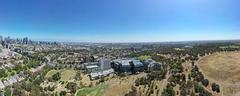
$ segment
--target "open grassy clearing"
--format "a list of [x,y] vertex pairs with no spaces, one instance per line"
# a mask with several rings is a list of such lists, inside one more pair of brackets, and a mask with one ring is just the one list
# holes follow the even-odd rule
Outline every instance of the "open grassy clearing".
[[139,73],[141,74],[126,76],[127,77],[117,78],[112,78],[111,80],[104,82],[108,84],[108,86],[107,86],[105,91],[104,92],[104,96],[122,96],[129,92],[130,91],[132,86],[135,85],[135,80],[138,78],[146,76],[146,74],[144,73]]
[[151,56],[145,55],[141,56],[139,56],[138,59],[140,60],[144,60],[151,59]]
[[52,76],[58,72],[60,73],[60,75],[61,79],[59,81],[55,82],[50,82],[44,83],[40,86],[47,87],[50,85],[51,86],[56,86],[55,90],[53,91],[56,92],[60,92],[64,90],[68,90],[64,87],[68,84],[69,81],[73,80],[76,75],[76,73],[77,71],[69,69],[63,69],[61,70],[52,70],[47,73],[45,77],[46,78],[52,78]]
[[61,70],[52,70],[50,71],[46,74],[45,78],[49,78],[53,76],[55,74]]
[[70,70],[64,69],[62,70],[53,70],[49,71],[45,77],[48,78],[52,77],[52,76],[58,72],[60,72],[61,76],[60,82],[61,81],[66,81],[70,80],[74,78],[76,74],[76,71],[74,70]]
[[[141,74],[126,76],[127,77],[118,78],[120,77],[113,78],[109,77],[108,80],[101,84],[97,85],[94,87],[88,88],[84,88],[80,89],[76,92],[75,96],[122,96],[129,92],[130,91],[132,86],[135,85],[135,81],[136,79],[147,75],[144,73],[139,73]],[[84,80],[88,80],[83,78],[83,80],[82,81],[86,83]],[[93,84],[94,86],[95,81],[91,81]],[[159,88],[161,88],[160,85]],[[105,79],[107,79],[106,77]],[[96,81],[98,81],[97,79]]]
[[59,73],[61,73],[61,77],[60,81],[68,81],[69,80],[74,79],[75,75],[76,75],[76,71],[74,70],[63,70],[63,71]]
[[203,58],[199,60],[198,65],[201,71],[204,73],[205,77],[209,78],[210,81],[218,83],[221,85],[221,94],[224,96],[239,96],[240,94],[238,93],[240,90],[240,74],[239,76],[240,70],[240,52],[220,52],[222,53],[217,53],[204,57]]

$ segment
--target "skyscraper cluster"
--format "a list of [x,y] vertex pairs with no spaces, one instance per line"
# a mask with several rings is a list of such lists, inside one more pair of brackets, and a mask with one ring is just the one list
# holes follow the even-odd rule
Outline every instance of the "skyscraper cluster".
[[0,35],[0,45],[1,45],[5,48],[10,48],[10,44],[30,44],[33,42],[27,38],[29,37],[19,38],[12,38],[9,36],[4,38],[4,37]]

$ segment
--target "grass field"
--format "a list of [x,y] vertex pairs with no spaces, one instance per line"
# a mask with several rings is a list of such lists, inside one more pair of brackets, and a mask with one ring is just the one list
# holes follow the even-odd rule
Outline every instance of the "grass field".
[[210,78],[210,81],[220,84],[221,88],[221,94],[224,96],[240,96],[240,74],[239,76],[240,70],[240,52],[223,52],[221,53],[217,53],[204,57],[200,60],[199,59],[198,65],[200,69],[209,80]]
[[93,87],[89,88],[85,88],[79,89],[75,95],[76,96],[103,96],[104,90],[105,89],[107,85],[105,84],[100,84],[100,85]]
[[135,80],[138,78],[146,76],[146,74],[144,73],[139,73],[141,74],[134,75],[130,75],[126,77],[118,78],[114,78],[108,81],[105,82],[108,84],[108,85],[105,90],[104,95],[105,96],[123,96],[130,91],[132,86],[135,85]]
[[140,56],[136,59],[143,60],[151,59],[151,56],[145,55],[141,56]]
[[222,49],[233,48],[240,48],[240,46],[238,45],[232,45],[228,46],[223,46],[219,47]]
[[[145,73],[141,73],[141,74],[126,76],[128,77],[116,78],[107,78],[110,80],[106,80],[104,83],[104,84],[97,85],[96,87],[86,88],[79,89],[76,93],[75,96],[123,96],[131,90],[131,86],[135,84],[136,83],[134,83],[136,79],[147,75]],[[82,81],[86,83],[90,83],[89,82],[85,82],[90,79],[88,77],[84,79],[84,76],[82,80]]]

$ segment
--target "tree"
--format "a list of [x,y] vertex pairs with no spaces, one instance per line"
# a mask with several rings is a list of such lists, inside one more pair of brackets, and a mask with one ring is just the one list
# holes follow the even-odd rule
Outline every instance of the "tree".
[[105,81],[104,77],[101,77],[99,81],[100,82],[104,82]]
[[66,91],[61,91],[60,94],[60,96],[65,96],[66,95]]
[[208,79],[204,79],[203,81],[202,79],[202,84],[206,87],[207,87],[209,83]]
[[187,81],[186,86],[187,88],[191,89],[193,86],[193,81],[189,81],[191,80]]
[[6,88],[4,94],[6,96],[11,96],[11,92],[12,92],[10,88]]
[[136,73],[135,68],[135,66],[132,61],[130,63],[129,61],[131,68],[130,69],[133,75],[134,74]]
[[40,94],[40,90],[39,86],[35,85],[33,85],[31,89],[31,96],[38,96]]
[[194,88],[196,93],[201,93],[205,90],[204,89],[201,85],[196,82],[194,84]]
[[18,74],[22,69],[23,71],[23,65],[21,64],[16,66],[15,65],[14,69]]
[[196,63],[192,61],[191,65],[192,64],[193,67],[195,64]]
[[220,86],[218,84],[214,83],[212,83],[212,91],[215,91],[219,93],[220,91]]
[[57,73],[52,76],[52,80],[57,81],[61,79],[60,74],[58,71]]
[[196,96],[195,93],[196,92],[191,91],[191,92],[190,96]]
[[166,90],[165,88],[164,91],[162,92],[162,96],[175,96],[175,92],[172,85],[168,83]]
[[191,80],[191,76],[192,75],[188,74],[188,79]]
[[82,73],[78,71],[76,74],[75,79],[78,80],[82,80],[81,74]]
[[77,89],[77,84],[73,82],[69,82],[66,86],[67,89],[70,90],[71,93],[75,93]]
[[4,69],[0,69],[0,74],[1,72],[0,77],[0,78],[4,78],[8,76],[7,71]]
[[180,90],[180,96],[187,96],[187,90],[184,88]]
[[25,86],[26,91],[29,91],[27,92],[31,91],[31,88],[32,86],[30,82],[26,82],[24,88]]

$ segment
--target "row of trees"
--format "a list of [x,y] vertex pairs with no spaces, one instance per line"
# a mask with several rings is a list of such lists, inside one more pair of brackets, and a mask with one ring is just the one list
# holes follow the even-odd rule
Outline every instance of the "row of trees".
[[[209,84],[209,80],[204,78],[204,75],[200,72],[199,71],[198,67],[195,65],[194,65],[191,71],[191,77],[195,80],[193,81],[200,82],[201,82],[203,86],[204,85],[206,88]],[[214,91],[218,93],[220,92],[220,86],[218,84],[214,83],[213,82],[211,88],[212,86],[212,91]]]

